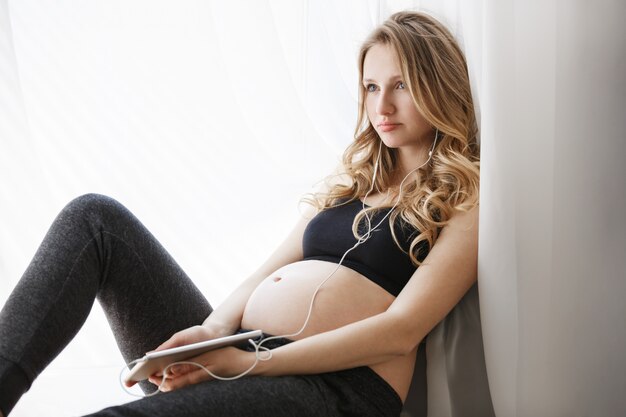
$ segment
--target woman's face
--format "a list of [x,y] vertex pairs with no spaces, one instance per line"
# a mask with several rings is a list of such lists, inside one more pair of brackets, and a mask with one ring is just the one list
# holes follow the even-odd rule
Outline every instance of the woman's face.
[[365,89],[365,103],[368,119],[386,146],[392,148],[420,148],[430,145],[434,136],[432,128],[420,113],[416,107],[407,86],[403,82],[402,75],[395,51],[392,46],[378,43],[371,47],[366,54],[363,66],[363,82]]

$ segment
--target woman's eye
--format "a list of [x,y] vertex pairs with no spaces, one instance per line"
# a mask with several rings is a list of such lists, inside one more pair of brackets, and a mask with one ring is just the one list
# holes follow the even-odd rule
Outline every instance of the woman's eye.
[[399,82],[398,84],[398,88],[403,89],[407,88],[406,87],[404,83],[403,82]]
[[374,84],[367,84],[366,87],[365,86],[367,92],[372,92],[376,90],[376,85]]

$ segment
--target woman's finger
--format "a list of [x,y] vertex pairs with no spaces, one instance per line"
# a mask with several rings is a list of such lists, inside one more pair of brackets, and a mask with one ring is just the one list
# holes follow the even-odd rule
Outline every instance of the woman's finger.
[[167,379],[161,388],[162,391],[166,392],[171,391],[182,388],[186,386],[209,380],[211,379],[210,375],[205,372],[206,371],[200,369],[196,371],[190,372],[172,379]]
[[[160,385],[164,378],[163,379],[163,375],[150,375],[152,376],[148,377],[148,381],[155,385]],[[169,380],[167,379],[171,379],[174,377],[172,375],[169,375],[164,379]]]
[[157,386],[161,384],[163,378],[161,376],[157,376],[153,375],[148,378],[149,382]]
[[201,325],[196,325],[178,332],[171,336],[171,337],[156,348],[157,351],[165,349],[194,343],[211,339],[217,336],[213,331],[206,327]]
[[187,365],[179,364],[181,365],[173,365],[163,369],[163,370],[157,372],[149,377],[148,380],[155,385],[159,385],[163,379],[164,375],[166,379],[172,379],[180,376],[193,370],[198,368]]
[[178,334],[174,334],[174,335],[162,343],[155,349],[152,351],[158,351],[170,348],[179,346],[184,343],[181,342],[182,337]]
[[136,384],[138,382],[134,381],[125,381],[124,384],[126,387],[130,388]]
[[[197,370],[201,368],[200,367],[196,365],[186,364],[175,364],[168,368],[167,367],[167,371],[168,375],[177,376],[183,375]],[[199,362],[198,365],[200,364]]]
[[172,375],[178,375],[186,373],[184,365],[173,365],[168,368],[167,367],[167,372]]

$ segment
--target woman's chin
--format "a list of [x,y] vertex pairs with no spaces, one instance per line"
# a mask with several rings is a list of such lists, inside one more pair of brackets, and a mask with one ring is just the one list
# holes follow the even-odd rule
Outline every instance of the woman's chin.
[[385,138],[383,139],[382,140],[384,145],[388,148],[396,149],[410,145],[407,141],[398,140],[395,138]]
[[391,135],[383,135],[385,136],[380,136],[383,143],[387,148],[397,148],[401,145],[401,141],[399,141],[395,138],[389,136]]
[[383,143],[387,148],[398,149],[404,148],[408,150],[409,149],[416,149],[420,148],[425,145],[420,142],[415,140],[398,137],[394,137],[390,135],[380,136]]

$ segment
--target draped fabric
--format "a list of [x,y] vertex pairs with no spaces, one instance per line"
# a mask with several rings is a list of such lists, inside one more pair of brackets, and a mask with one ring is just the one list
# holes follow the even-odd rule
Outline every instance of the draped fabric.
[[626,304],[622,301],[626,290],[626,163],[626,29],[622,22],[626,12],[626,1],[534,1],[494,0],[483,3],[483,57],[481,93],[482,139],[479,281],[482,328],[489,381],[497,416],[626,416],[626,324]]
[[[626,414],[625,312],[626,224],[622,217],[626,210],[626,116],[626,32],[621,22],[626,3],[618,1],[427,0],[326,0],[210,1],[190,0],[72,1],[0,0],[0,306],[16,283],[57,211],[70,199],[85,192],[99,192],[117,198],[138,215],[216,305],[271,253],[299,216],[298,200],[335,167],[355,131],[357,94],[356,52],[366,34],[395,10],[425,10],[441,20],[453,31],[466,54],[481,128],[482,156],[479,281],[427,338],[419,353],[414,382],[405,410],[406,416],[601,416]],[[41,377],[11,415],[16,416],[79,414],[131,399],[115,386],[121,360],[101,312],[96,307],[85,328]]]

